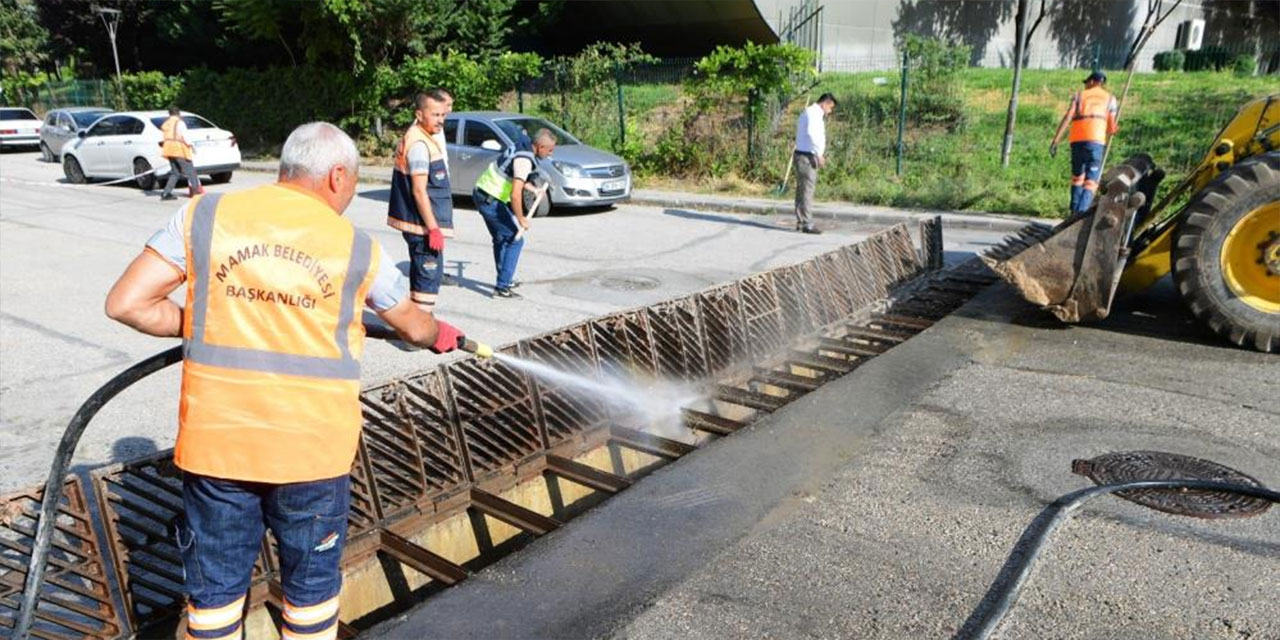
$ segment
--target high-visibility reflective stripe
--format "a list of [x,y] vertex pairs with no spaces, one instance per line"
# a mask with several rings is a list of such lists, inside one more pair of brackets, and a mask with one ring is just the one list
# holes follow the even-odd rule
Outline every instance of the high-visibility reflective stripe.
[[1071,184],[1074,186],[1080,186],[1085,183],[1085,179],[1083,175],[1079,176],[1073,176],[1071,179]]
[[245,597],[241,598],[225,606],[214,608],[200,609],[188,604],[187,612],[188,628],[196,630],[208,630],[219,629],[235,623],[240,620],[244,605]]
[[286,600],[283,613],[284,619],[291,624],[298,626],[314,625],[325,621],[332,617],[339,611],[339,598],[335,596],[328,600],[312,606],[300,607],[295,606]]
[[338,623],[336,619],[331,626],[321,631],[309,633],[298,633],[286,628],[281,628],[281,640],[332,640],[337,637]]
[[[360,362],[351,356],[347,340],[348,326],[353,318],[356,293],[368,270],[372,249],[371,239],[361,231],[354,230],[351,252],[344,284],[339,316],[334,338],[340,350],[341,358],[298,355],[239,347],[207,344],[204,339],[208,301],[208,282],[200,281],[195,283],[192,317],[192,337],[184,342],[184,358],[204,365],[319,378],[360,380]],[[190,237],[194,273],[201,279],[208,278],[213,228],[218,202],[222,194],[210,194],[199,198],[194,209]]]
[[1097,181],[1089,180],[1085,180],[1083,183],[1083,187],[1087,190],[1092,191],[1097,191],[1099,184]]
[[411,300],[415,302],[434,304],[438,298],[438,294],[432,293],[411,291],[410,294]]

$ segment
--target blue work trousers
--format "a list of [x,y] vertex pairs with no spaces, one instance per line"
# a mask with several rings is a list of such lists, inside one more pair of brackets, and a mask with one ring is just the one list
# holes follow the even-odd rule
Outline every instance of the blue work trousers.
[[1070,144],[1071,152],[1071,170],[1072,171],[1070,209],[1072,213],[1084,212],[1088,210],[1098,186],[1105,147],[1104,143],[1094,142],[1076,142]]
[[515,273],[524,244],[524,239],[515,237],[521,230],[509,205],[476,188],[473,192],[473,199],[479,212],[484,220],[492,239],[495,267],[497,274],[495,285],[498,289],[510,288],[514,282]]
[[338,596],[341,585],[340,561],[346,537],[350,495],[349,476],[309,482],[285,484],[271,484],[221,479],[188,473],[183,476],[184,517],[177,525],[177,540],[184,567],[185,589],[189,599],[187,614],[188,636],[200,639],[233,636],[242,625],[242,612],[254,565],[261,551],[265,529],[270,528],[277,542],[282,585],[285,593],[284,628],[294,634],[326,634],[338,624]]

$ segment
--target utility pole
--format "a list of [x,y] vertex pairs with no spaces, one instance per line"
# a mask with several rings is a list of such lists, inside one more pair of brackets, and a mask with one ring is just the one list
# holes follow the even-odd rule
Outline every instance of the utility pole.
[[116,74],[119,106],[124,107],[124,102],[122,78],[118,54],[116,38],[121,11],[117,9],[100,7],[94,6],[92,10],[100,16],[107,30],[111,44],[115,66]]

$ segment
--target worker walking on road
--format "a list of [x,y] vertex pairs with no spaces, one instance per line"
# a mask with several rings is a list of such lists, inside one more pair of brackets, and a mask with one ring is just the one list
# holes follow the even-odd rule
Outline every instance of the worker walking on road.
[[[106,297],[107,316],[149,335],[183,338],[184,357],[175,463],[183,472],[183,515],[176,532],[185,574],[187,638],[241,638],[246,594],[266,528],[277,542],[284,595],[282,638],[324,640],[336,638],[341,581],[340,560],[347,533],[350,473],[361,428],[360,361],[365,336],[360,309],[367,304],[406,341],[444,353],[457,347],[462,334],[411,303],[404,279],[380,245],[341,216],[355,194],[359,157],[353,141],[334,125],[316,122],[295,128],[282,147],[278,182],[238,192],[200,196],[181,209],[131,263]],[[175,305],[167,296],[186,282],[186,306]]]
[[797,231],[812,234],[822,233],[813,224],[811,210],[819,169],[826,166],[825,151],[826,145],[825,124],[824,119],[838,106],[833,94],[825,93],[803,111],[797,121],[795,141],[795,151],[792,159],[795,164],[797,181],[795,203],[795,213],[797,221]]
[[410,286],[412,300],[427,311],[431,311],[436,303],[443,276],[445,239],[453,236],[452,199],[445,147],[435,136],[441,131],[446,113],[446,96],[440,89],[418,94],[415,100],[415,121],[407,130],[397,150],[388,207],[388,225],[401,231],[407,244],[410,258]]
[[494,298],[521,298],[512,289],[518,285],[514,278],[519,259],[524,243],[523,233],[529,229],[532,211],[526,211],[525,191],[529,190],[536,196],[545,197],[545,185],[540,193],[529,184],[536,179],[537,159],[550,157],[556,145],[555,135],[545,128],[537,131],[533,137],[531,149],[518,147],[505,154],[490,164],[479,178],[473,191],[473,199],[479,212],[483,218],[492,238],[496,275]]
[[1106,76],[1102,71],[1094,71],[1084,81],[1085,89],[1074,94],[1055,134],[1049,150],[1051,157],[1056,157],[1057,147],[1064,133],[1070,128],[1069,140],[1071,151],[1071,186],[1070,213],[1079,213],[1087,211],[1098,188],[1104,154],[1110,136],[1117,131],[1117,102],[1114,96],[1104,88]]
[[162,201],[176,199],[172,192],[180,175],[186,177],[190,197],[204,193],[193,163],[193,146],[186,140],[187,126],[177,106],[171,106],[168,111],[169,115],[160,127],[162,132],[161,155],[168,160],[170,169],[166,183],[161,196]]

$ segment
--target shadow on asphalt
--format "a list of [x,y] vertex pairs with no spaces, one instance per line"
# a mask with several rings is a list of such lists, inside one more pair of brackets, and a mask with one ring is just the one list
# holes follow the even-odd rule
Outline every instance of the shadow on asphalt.
[[[1170,277],[1166,276],[1148,290],[1134,294],[1118,294],[1108,318],[1100,322],[1089,324],[1090,328],[1122,334],[1142,336],[1178,342],[1233,350],[1239,348],[1224,340],[1202,325],[1191,313],[1177,292]],[[1043,311],[1024,301],[1021,310],[1010,319],[1016,325],[1045,330],[1066,329],[1069,325],[1059,321],[1047,311]],[[1015,289],[1000,282],[1007,295],[1017,297]]]
[[[389,203],[390,187],[384,188],[368,189],[357,192],[357,197],[378,202]],[[470,196],[462,196],[454,195],[452,199],[455,210],[460,209],[475,210],[474,204]]]
[[664,209],[662,214],[685,219],[719,223],[724,224],[733,224],[775,231],[793,231],[788,229],[769,223],[726,215],[722,215],[678,209]]

